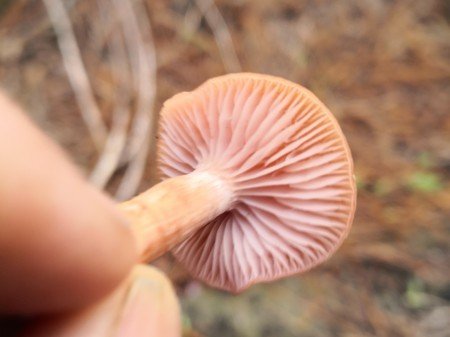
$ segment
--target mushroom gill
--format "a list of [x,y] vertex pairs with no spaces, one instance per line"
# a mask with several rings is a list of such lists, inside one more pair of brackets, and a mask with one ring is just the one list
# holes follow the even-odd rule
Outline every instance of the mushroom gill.
[[191,174],[206,173],[216,177],[233,195],[225,211],[191,234],[173,249],[174,256],[197,278],[215,287],[237,292],[256,282],[264,282],[306,271],[327,259],[338,247],[349,232],[355,209],[356,193],[350,150],[340,128],[332,114],[310,91],[292,82],[271,76],[245,73],[227,75],[210,80],[192,92],[178,94],[165,103],[161,114],[158,151],[158,163],[163,179]]

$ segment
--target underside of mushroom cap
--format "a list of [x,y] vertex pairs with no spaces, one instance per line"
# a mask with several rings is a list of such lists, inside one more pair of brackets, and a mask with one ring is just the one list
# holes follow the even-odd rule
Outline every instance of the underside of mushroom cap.
[[161,116],[158,152],[159,168],[164,178],[188,174],[194,171],[206,171],[217,175],[232,187],[236,200],[227,211],[197,231],[173,250],[174,256],[197,278],[217,288],[238,292],[257,282],[265,282],[308,270],[327,259],[337,248],[348,234],[355,210],[356,194],[351,154],[344,136],[335,119],[325,106],[308,90],[294,83],[273,76],[244,73],[222,76],[208,81],[192,92],[181,93],[165,102]]

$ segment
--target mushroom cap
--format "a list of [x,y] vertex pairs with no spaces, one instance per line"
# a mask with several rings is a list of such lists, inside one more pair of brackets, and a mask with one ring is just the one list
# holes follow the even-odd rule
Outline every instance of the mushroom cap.
[[257,282],[265,282],[308,270],[324,261],[338,248],[349,232],[355,211],[356,195],[352,157],[346,140],[336,120],[326,107],[308,90],[287,80],[265,75],[243,73],[222,76],[209,80],[193,91],[179,94],[165,102],[161,115],[158,154],[159,168],[164,179],[203,170],[213,173],[228,183],[235,195],[235,200],[228,210],[197,231],[173,250],[174,257],[183,264],[193,276],[217,288],[238,292]]

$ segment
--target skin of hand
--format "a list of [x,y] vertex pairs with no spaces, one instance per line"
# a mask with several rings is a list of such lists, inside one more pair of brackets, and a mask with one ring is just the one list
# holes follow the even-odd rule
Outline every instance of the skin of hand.
[[116,209],[113,201],[87,183],[58,147],[34,127],[18,106],[0,91],[0,314],[4,317],[26,317],[21,336],[156,336],[173,337],[181,335],[179,305],[170,282],[163,274],[151,267],[141,265],[135,266],[137,255],[133,234],[126,221]]

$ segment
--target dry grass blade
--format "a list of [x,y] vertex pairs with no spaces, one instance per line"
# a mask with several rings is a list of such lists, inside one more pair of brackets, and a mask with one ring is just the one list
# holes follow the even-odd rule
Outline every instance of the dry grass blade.
[[191,4],[187,10],[184,16],[184,30],[187,34],[189,36],[193,35],[199,28],[201,23],[202,18],[203,16],[197,5],[193,4]]
[[238,72],[242,69],[234,47],[230,31],[226,22],[213,0],[195,0],[196,4],[204,16],[208,24],[212,30],[223,62],[228,73],[229,72]]
[[139,1],[137,4],[140,8],[136,11],[130,1],[118,0],[113,1],[119,19],[122,23],[124,35],[130,57],[131,68],[137,95],[136,111],[132,126],[130,139],[126,149],[125,160],[129,162],[129,166],[115,196],[120,200],[131,197],[136,191],[140,182],[144,169],[148,152],[151,147],[151,139],[150,134],[153,128],[153,108],[156,92],[156,56],[151,29],[150,22],[145,9]]
[[126,200],[135,195],[144,174],[146,161],[151,143],[151,132],[146,132],[142,141],[141,148],[132,161],[129,165],[127,170],[124,175],[123,179],[117,191],[116,196],[116,200]]
[[[121,32],[115,32],[107,42],[109,51],[112,59],[110,63],[111,72],[119,84],[117,90],[117,98],[113,112],[112,125],[103,150],[99,157],[95,166],[91,173],[90,180],[97,186],[102,188],[106,185],[118,166],[120,158],[125,148],[127,137],[127,129],[130,119],[130,112],[129,105],[131,97],[129,86],[128,62],[123,39]],[[117,27],[116,16],[112,15],[106,11],[108,2],[98,0],[97,3],[100,15],[102,27]],[[109,35],[110,31],[103,31],[104,35]],[[113,24],[109,24],[108,19],[113,20]]]
[[129,122],[128,106],[123,102],[117,102],[117,105],[113,113],[113,125],[106,140],[104,148],[95,166],[90,175],[89,180],[95,185],[100,188],[104,188],[117,168],[121,155],[126,143],[127,135],[126,133]]
[[106,128],[102,120],[101,114],[94,97],[87,73],[82,60],[70,19],[63,3],[59,0],[43,0],[51,22],[54,28],[66,71],[77,101],[83,119],[86,124],[97,149],[100,151],[103,147],[106,136]]

